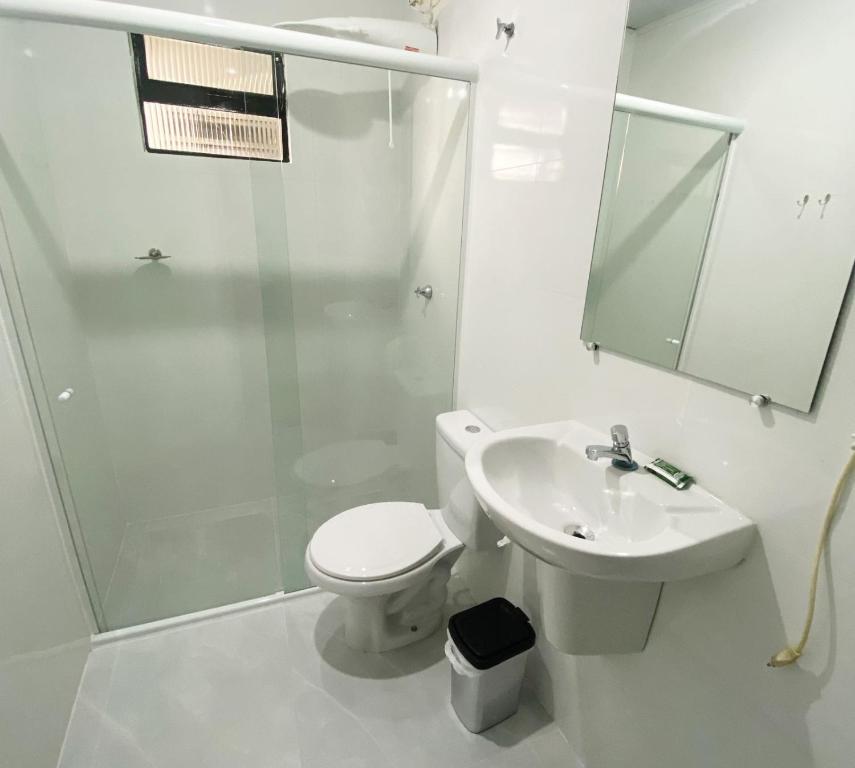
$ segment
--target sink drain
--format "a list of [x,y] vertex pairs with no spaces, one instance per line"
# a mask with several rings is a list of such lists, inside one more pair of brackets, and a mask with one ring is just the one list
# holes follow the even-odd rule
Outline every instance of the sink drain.
[[576,524],[570,524],[564,528],[564,532],[575,538],[577,538],[589,541],[594,541],[596,537],[594,531],[587,526]]

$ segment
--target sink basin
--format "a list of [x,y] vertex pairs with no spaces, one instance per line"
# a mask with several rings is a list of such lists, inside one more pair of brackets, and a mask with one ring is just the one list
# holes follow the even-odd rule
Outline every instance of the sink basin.
[[[646,471],[625,472],[611,467],[609,460],[591,461],[585,457],[586,444],[610,444],[609,438],[572,420],[498,432],[486,437],[466,454],[466,471],[477,498],[497,527],[508,537],[537,558],[570,574],[609,580],[635,582],[665,582],[699,576],[734,566],[746,556],[756,528],[748,518],[697,486],[679,492]],[[650,458],[634,450],[639,466],[649,462]]]

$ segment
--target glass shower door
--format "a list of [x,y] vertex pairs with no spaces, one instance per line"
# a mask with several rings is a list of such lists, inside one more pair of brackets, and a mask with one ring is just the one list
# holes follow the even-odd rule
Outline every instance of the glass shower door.
[[[299,410],[280,425],[274,417],[285,584],[306,584],[302,559],[308,538],[320,524],[344,509],[375,501],[408,500],[435,506],[434,416],[452,407],[468,108],[468,85],[432,78],[290,56],[286,58],[292,161],[282,168],[281,204],[274,203],[275,193],[265,198],[284,213],[296,370],[279,365],[269,340],[282,329],[278,322],[267,323],[271,380],[279,376],[284,383],[270,392],[274,411],[289,411],[277,403],[277,392],[299,391]],[[283,267],[277,260],[261,263],[262,281],[274,293],[285,281],[269,277]],[[415,294],[415,288],[429,284],[433,291],[429,300]],[[265,302],[266,311],[277,311],[285,302]],[[305,516],[291,514],[294,507],[305,510]],[[281,356],[290,361],[291,348]]]
[[[11,255],[1,261],[51,454],[88,587],[102,629],[118,628],[306,586],[302,560],[308,537],[321,522],[347,507],[372,501],[399,499],[435,504],[434,416],[452,405],[468,99],[466,84],[286,56],[291,163],[145,153],[128,35],[66,26],[2,21],[0,35],[17,41],[0,47],[0,94],[18,109],[0,113],[0,209]],[[427,283],[435,289],[429,301],[412,292]],[[145,259],[154,247],[170,258]]]
[[[52,423],[69,505],[79,526],[77,549],[88,563],[90,592],[100,604],[104,628],[122,627],[264,595],[281,589],[268,375],[253,201],[253,175],[279,180],[279,164],[256,164],[243,160],[145,153],[127,34],[51,25],[4,22],[24,44],[2,49],[8,70],[15,75],[3,85],[19,89],[16,112],[3,111],[3,212],[16,275],[43,385],[43,416]],[[147,260],[151,248],[160,250],[169,259]]]

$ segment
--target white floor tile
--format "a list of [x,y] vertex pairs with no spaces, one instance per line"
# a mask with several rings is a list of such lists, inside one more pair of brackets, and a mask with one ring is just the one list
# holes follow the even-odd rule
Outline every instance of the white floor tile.
[[111,585],[104,603],[105,614],[109,627],[115,629],[231,603],[274,592],[281,588],[274,519],[276,512],[274,498],[260,501],[146,521],[134,522],[127,527]]
[[86,667],[59,768],[182,768],[194,766],[217,768],[371,768],[437,766],[456,768],[523,765],[544,768],[574,766],[573,755],[562,734],[527,693],[517,715],[480,735],[470,734],[456,719],[449,701],[449,670],[442,651],[444,636],[441,632],[413,646],[383,655],[354,652],[343,643],[341,628],[342,601],[327,594],[311,592],[264,608],[95,648]]

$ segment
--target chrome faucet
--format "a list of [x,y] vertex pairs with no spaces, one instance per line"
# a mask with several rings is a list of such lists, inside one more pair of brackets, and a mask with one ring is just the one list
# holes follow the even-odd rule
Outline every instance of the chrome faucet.
[[603,458],[612,458],[612,466],[618,469],[629,471],[638,470],[638,464],[633,460],[627,427],[619,424],[611,427],[612,446],[590,445],[586,447],[585,452],[588,459],[594,461]]

